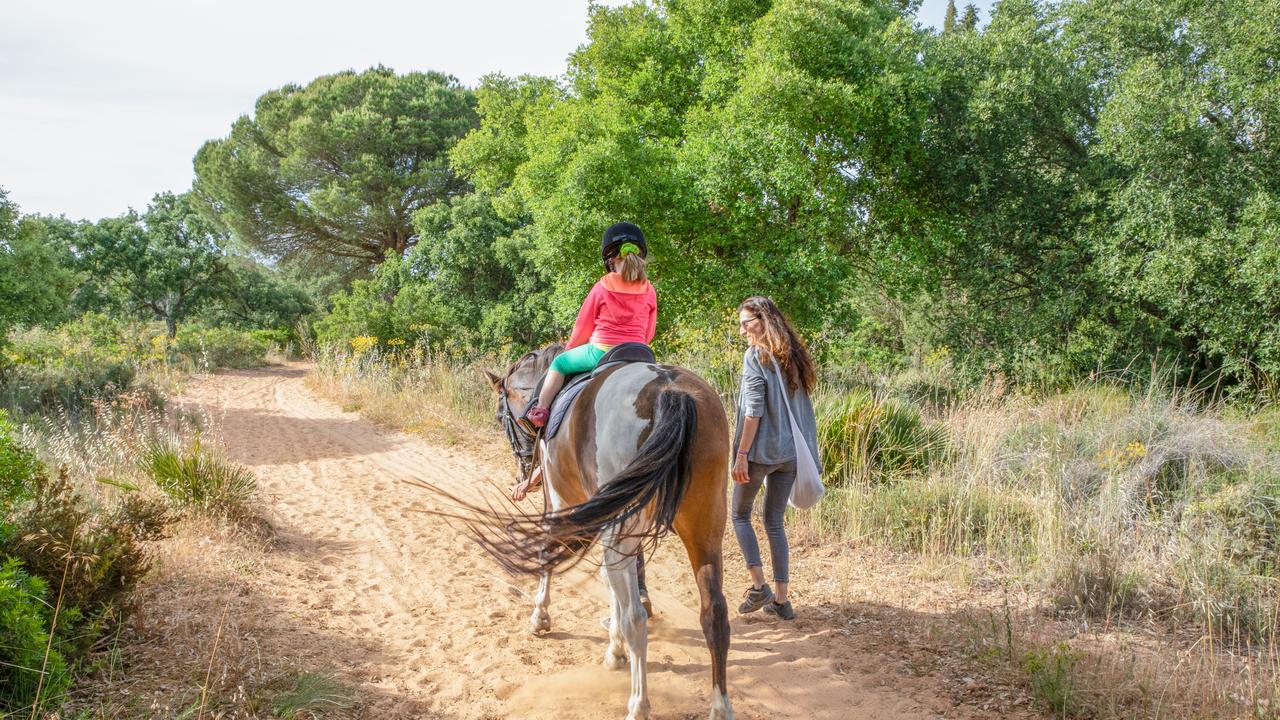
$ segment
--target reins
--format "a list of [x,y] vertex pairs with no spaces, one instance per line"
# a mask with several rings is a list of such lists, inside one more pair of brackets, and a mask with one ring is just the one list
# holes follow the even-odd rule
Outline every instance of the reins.
[[533,467],[534,443],[535,436],[529,433],[516,419],[510,407],[505,388],[500,394],[500,401],[501,419],[514,456],[520,468],[522,480],[528,479]]

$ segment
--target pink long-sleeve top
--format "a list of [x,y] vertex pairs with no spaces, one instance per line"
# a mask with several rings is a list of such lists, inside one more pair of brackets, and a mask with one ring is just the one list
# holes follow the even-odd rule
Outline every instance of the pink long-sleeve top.
[[608,348],[625,342],[650,343],[655,335],[657,304],[656,291],[647,279],[628,283],[615,271],[602,276],[592,288],[579,311],[567,348],[573,348],[588,342]]

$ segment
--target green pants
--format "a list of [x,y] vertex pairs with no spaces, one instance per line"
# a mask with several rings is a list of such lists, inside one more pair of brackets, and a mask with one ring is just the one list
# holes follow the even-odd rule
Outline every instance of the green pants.
[[595,368],[606,351],[591,343],[587,343],[561,353],[552,362],[551,369],[556,371],[566,376],[589,371]]

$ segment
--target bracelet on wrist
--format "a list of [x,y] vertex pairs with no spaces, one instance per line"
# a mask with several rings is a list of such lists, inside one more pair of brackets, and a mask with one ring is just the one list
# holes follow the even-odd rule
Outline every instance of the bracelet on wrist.
[[749,453],[749,451],[739,451],[736,455],[743,456],[747,456]]

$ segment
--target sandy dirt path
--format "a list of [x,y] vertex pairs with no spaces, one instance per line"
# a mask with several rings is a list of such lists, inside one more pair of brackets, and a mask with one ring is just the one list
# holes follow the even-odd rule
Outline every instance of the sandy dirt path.
[[[255,591],[268,595],[252,606],[275,615],[257,620],[261,646],[338,674],[360,694],[359,714],[371,718],[604,718],[624,716],[629,675],[600,666],[606,639],[598,621],[607,611],[606,589],[595,574],[577,570],[555,580],[552,597],[553,633],[539,638],[526,632],[534,580],[508,577],[454,529],[425,513],[437,499],[403,481],[423,478],[475,497],[506,484],[512,472],[496,429],[473,450],[436,446],[420,438],[385,430],[312,395],[304,383],[305,367],[291,365],[194,378],[179,403],[205,412],[233,458],[258,473],[265,511],[278,540]],[[813,718],[817,719],[993,717],[955,692],[951,681],[919,667],[907,610],[865,604],[837,606],[799,588],[824,584],[823,567],[836,561],[817,557],[796,563],[808,570],[796,580],[799,621],[784,624],[762,615],[733,616],[729,677],[730,697],[739,718]],[[696,590],[678,541],[668,539],[647,571],[657,616],[650,626],[649,664],[654,718],[703,718],[709,709],[708,657],[699,626]],[[741,581],[727,577],[731,605],[736,607]],[[741,561],[731,554],[729,568]]]

